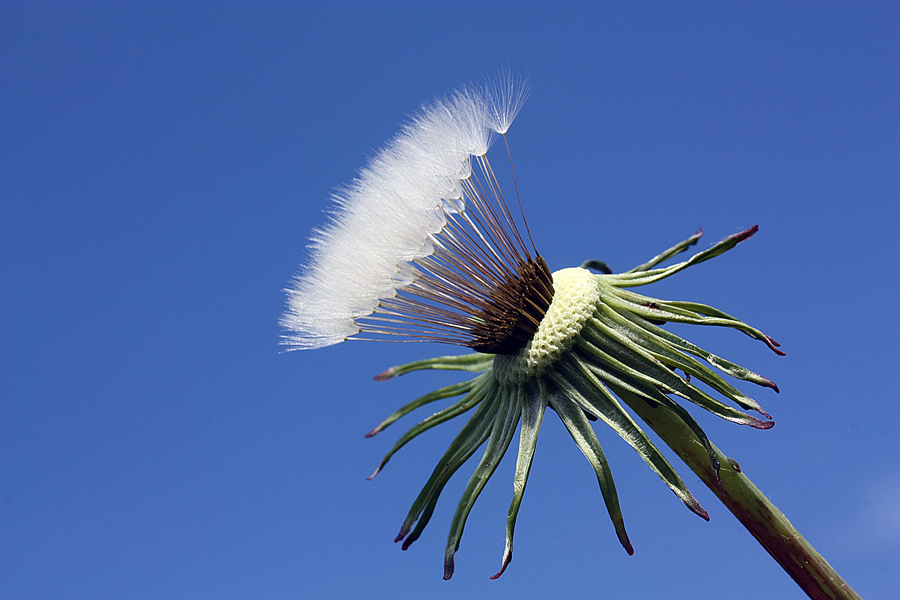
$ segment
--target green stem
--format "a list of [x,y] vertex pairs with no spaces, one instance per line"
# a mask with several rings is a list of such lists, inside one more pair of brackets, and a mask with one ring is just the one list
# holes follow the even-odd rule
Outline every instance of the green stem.
[[721,464],[722,490],[711,468],[707,449],[686,424],[673,413],[659,406],[654,407],[636,394],[617,388],[616,393],[661,437],[702,480],[793,579],[812,600],[861,600],[859,596],[793,526],[788,520],[742,472],[737,462],[727,457],[713,445]]

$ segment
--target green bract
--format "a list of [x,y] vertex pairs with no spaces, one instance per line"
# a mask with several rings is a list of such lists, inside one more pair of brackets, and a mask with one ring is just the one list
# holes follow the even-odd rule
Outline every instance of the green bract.
[[[406,548],[420,536],[430,519],[443,488],[456,471],[486,442],[485,450],[460,499],[451,527],[445,554],[444,578],[452,577],[454,560],[469,512],[513,440],[516,429],[521,423],[512,502],[508,514],[506,545],[498,577],[511,561],[514,529],[546,407],[553,408],[594,469],[609,514],[620,542],[630,555],[633,551],[626,533],[610,469],[589,420],[600,420],[617,432],[691,510],[705,519],[709,518],[673,468],[623,406],[639,402],[673,414],[691,429],[706,449],[712,469],[718,476],[720,460],[699,424],[673,398],[685,399],[725,419],[765,430],[773,425],[770,416],[754,401],[733,387],[716,371],[779,391],[772,381],[702,349],[661,327],[668,322],[731,327],[762,341],[779,354],[778,345],[762,332],[712,307],[691,302],[666,301],[637,294],[627,289],[652,283],[725,252],[757,232],[755,227],[726,239],[686,261],[662,269],[656,266],[698,242],[699,233],[627,273],[611,274],[603,263],[588,260],[581,268],[566,269],[553,273],[554,299],[530,342],[514,354],[496,355],[478,353],[429,359],[392,368],[377,377],[382,380],[413,371],[432,369],[478,372],[472,379],[436,390],[402,407],[367,435],[373,436],[399,418],[428,403],[449,398],[461,398],[423,420],[402,436],[383,459],[376,473],[409,441],[436,425],[471,411],[468,420],[443,456],[410,509],[396,539]],[[693,385],[697,379],[739,407],[726,404]],[[754,410],[768,420],[752,417],[743,410]],[[587,269],[604,271],[596,275]]]

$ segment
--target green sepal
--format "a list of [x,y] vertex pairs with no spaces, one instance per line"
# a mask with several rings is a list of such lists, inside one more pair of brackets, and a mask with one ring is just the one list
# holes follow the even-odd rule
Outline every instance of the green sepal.
[[701,359],[730,376],[779,391],[778,386],[772,381],[756,373],[711,353],[656,325],[629,310],[610,306],[618,315],[644,330],[649,334],[669,345],[673,350],[691,354]]
[[431,392],[412,401],[400,408],[385,419],[378,425],[363,437],[368,438],[373,437],[392,424],[404,416],[416,409],[429,403],[439,400],[454,397],[469,392],[474,388],[481,377],[477,377],[472,379],[450,385]]
[[595,415],[620,435],[641,457],[647,464],[691,511],[708,521],[709,515],[695,498],[670,464],[644,432],[624,409],[616,398],[588,367],[575,358],[569,361],[552,375],[555,383],[565,393],[582,407]]
[[472,391],[459,401],[424,419],[419,423],[408,430],[405,434],[400,437],[391,449],[384,457],[375,471],[367,479],[371,480],[383,469],[393,455],[410,441],[422,433],[438,425],[456,417],[470,410],[481,402],[484,396],[485,381],[482,375],[478,378],[465,382]]
[[513,498],[508,513],[506,533],[506,539],[501,568],[491,579],[495,579],[502,575],[512,559],[513,541],[515,527],[517,516],[523,497],[533,459],[539,432],[548,402],[546,386],[543,380],[538,380],[537,390],[527,390],[523,387],[519,387],[518,398],[521,414],[521,422],[519,446],[513,485],[514,489]]
[[403,541],[403,550],[407,549],[421,534],[431,517],[441,491],[451,477],[489,437],[499,405],[497,387],[493,382],[485,388],[484,399],[453,441],[436,466],[431,476],[414,502],[394,542]]
[[626,532],[623,518],[611,472],[604,454],[595,434],[582,409],[562,393],[556,393],[550,391],[549,404],[557,413],[573,439],[590,463],[595,472],[607,510],[619,540],[628,554],[632,555],[634,551]]
[[486,371],[492,363],[494,355],[475,352],[468,354],[453,356],[444,356],[427,359],[392,367],[373,377],[378,381],[384,381],[416,370],[450,370],[476,372]]
[[680,369],[689,376],[700,380],[746,409],[755,410],[771,418],[754,400],[746,396],[728,383],[720,376],[691,356],[679,351],[666,341],[655,336],[640,328],[611,308],[605,305],[601,305],[597,308],[609,322],[608,324],[615,327],[617,332],[626,337],[632,343],[642,348],[660,362],[671,369],[676,368]]
[[610,266],[606,263],[602,261],[596,260],[588,260],[583,262],[580,266],[580,268],[594,270],[606,275],[610,275],[614,273]]
[[631,379],[643,381],[668,393],[672,393],[692,402],[723,419],[761,429],[768,429],[774,424],[769,421],[762,421],[739,410],[720,402],[684,380],[642,348],[628,343],[628,338],[603,322],[603,316],[599,315],[586,323],[580,335],[586,349],[596,349],[595,356]]
[[450,530],[445,551],[444,572],[444,579],[451,579],[454,569],[454,555],[458,549],[468,515],[481,492],[501,461],[507,450],[519,421],[520,409],[517,388],[507,388],[500,392],[499,404],[488,441],[483,455],[463,492],[450,526]]
[[585,357],[585,364],[618,394],[617,389],[621,388],[645,399],[648,403],[663,405],[677,414],[694,432],[697,437],[703,442],[709,453],[710,464],[715,472],[719,473],[719,462],[705,433],[691,416],[681,407],[662,392],[653,381],[643,377],[632,377],[633,370],[626,367],[626,371],[622,374],[615,365],[620,363],[601,350],[585,343],[576,347],[580,356]]
[[[755,226],[747,230],[728,237],[706,250],[696,254],[686,261],[664,268],[649,270],[642,269],[642,265],[626,273],[606,276],[618,286],[623,287],[633,287],[645,285],[659,281],[677,273],[689,267],[714,258],[731,249],[757,232],[759,227]],[[649,264],[656,264],[675,254],[675,252],[655,263],[651,260]],[[665,256],[668,251],[659,256]],[[680,244],[673,248],[678,248]]]
[[778,354],[785,354],[778,349],[778,344],[768,336],[759,330],[733,317],[727,316],[727,318],[710,316],[698,311],[683,308],[678,304],[684,304],[716,311],[711,307],[694,303],[683,303],[666,301],[638,294],[610,285],[608,289],[612,292],[603,298],[605,302],[611,306],[630,311],[648,320],[653,321],[673,322],[707,326],[720,326],[736,329],[755,339],[762,341]]
[[[660,405],[656,408],[666,409],[675,414],[683,423],[689,427],[705,449],[709,458],[710,464],[720,490],[722,489],[721,464],[716,450],[701,427],[685,409],[660,392],[648,395],[638,394],[638,396],[643,396],[643,400],[652,405]],[[620,390],[612,383],[610,386],[617,395],[627,403],[634,398],[635,394],[620,394]]]
[[658,264],[666,261],[676,255],[685,251],[690,247],[696,244],[703,234],[702,229],[687,239],[666,250],[653,258],[649,261],[631,269],[625,273],[637,273],[647,271]]

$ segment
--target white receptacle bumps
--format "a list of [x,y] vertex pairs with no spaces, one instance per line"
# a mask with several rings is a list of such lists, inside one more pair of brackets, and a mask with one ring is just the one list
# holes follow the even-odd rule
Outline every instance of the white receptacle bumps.
[[533,377],[540,375],[556,362],[563,353],[569,349],[585,323],[594,313],[599,294],[594,275],[586,269],[578,268],[567,268],[553,273],[554,296],[549,308],[531,341],[519,351],[510,355],[498,355],[494,362],[495,377],[502,382],[520,383]]

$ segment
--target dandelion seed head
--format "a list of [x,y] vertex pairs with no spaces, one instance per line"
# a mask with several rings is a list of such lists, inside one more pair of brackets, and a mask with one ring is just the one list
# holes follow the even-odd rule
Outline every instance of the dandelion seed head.
[[337,343],[362,332],[420,340],[441,341],[493,352],[517,349],[527,342],[553,296],[549,269],[533,258],[523,243],[486,156],[497,133],[506,133],[526,94],[508,75],[482,89],[467,87],[422,107],[359,173],[353,181],[336,191],[328,224],[312,233],[309,259],[288,290],[287,309],[280,322],[287,331],[283,342],[292,349],[316,348]]
[[[764,342],[778,354],[777,343],[757,329],[708,305],[651,298],[629,290],[661,280],[721,254],[756,233],[756,226],[734,235],[682,262],[665,267],[657,266],[697,243],[698,233],[629,271],[616,274],[599,260],[552,273],[530,238],[521,236],[487,155],[494,138],[506,134],[528,91],[506,74],[482,89],[465,88],[423,107],[350,183],[335,192],[329,222],[312,233],[309,261],[287,291],[288,306],[281,323],[288,331],[284,341],[291,349],[318,348],[349,339],[431,341],[467,346],[475,353],[428,359],[389,369],[375,378],[383,380],[421,369],[458,370],[479,373],[471,379],[433,391],[395,411],[365,437],[371,437],[411,411],[436,400],[461,397],[408,430],[383,459],[376,474],[403,445],[432,427],[469,412],[468,421],[439,462],[412,506],[396,538],[405,550],[421,535],[448,480],[483,444],[487,446],[457,506],[445,549],[444,578],[453,576],[454,560],[469,512],[519,430],[514,495],[507,516],[506,542],[499,577],[511,562],[515,525],[546,408],[555,411],[594,470],[617,538],[629,555],[633,553],[608,462],[588,419],[601,420],[617,432],[691,511],[708,521],[709,516],[657,448],[622,405],[636,412],[659,409],[691,431],[693,445],[706,451],[710,465],[691,466],[724,492],[719,455],[699,425],[673,397],[688,401],[726,420],[765,430],[774,425],[743,412],[751,409],[771,419],[756,401],[744,395],[713,370],[778,391],[773,381],[708,352],[662,327],[668,322],[733,328]],[[739,407],[729,406],[707,393],[716,392]]]

